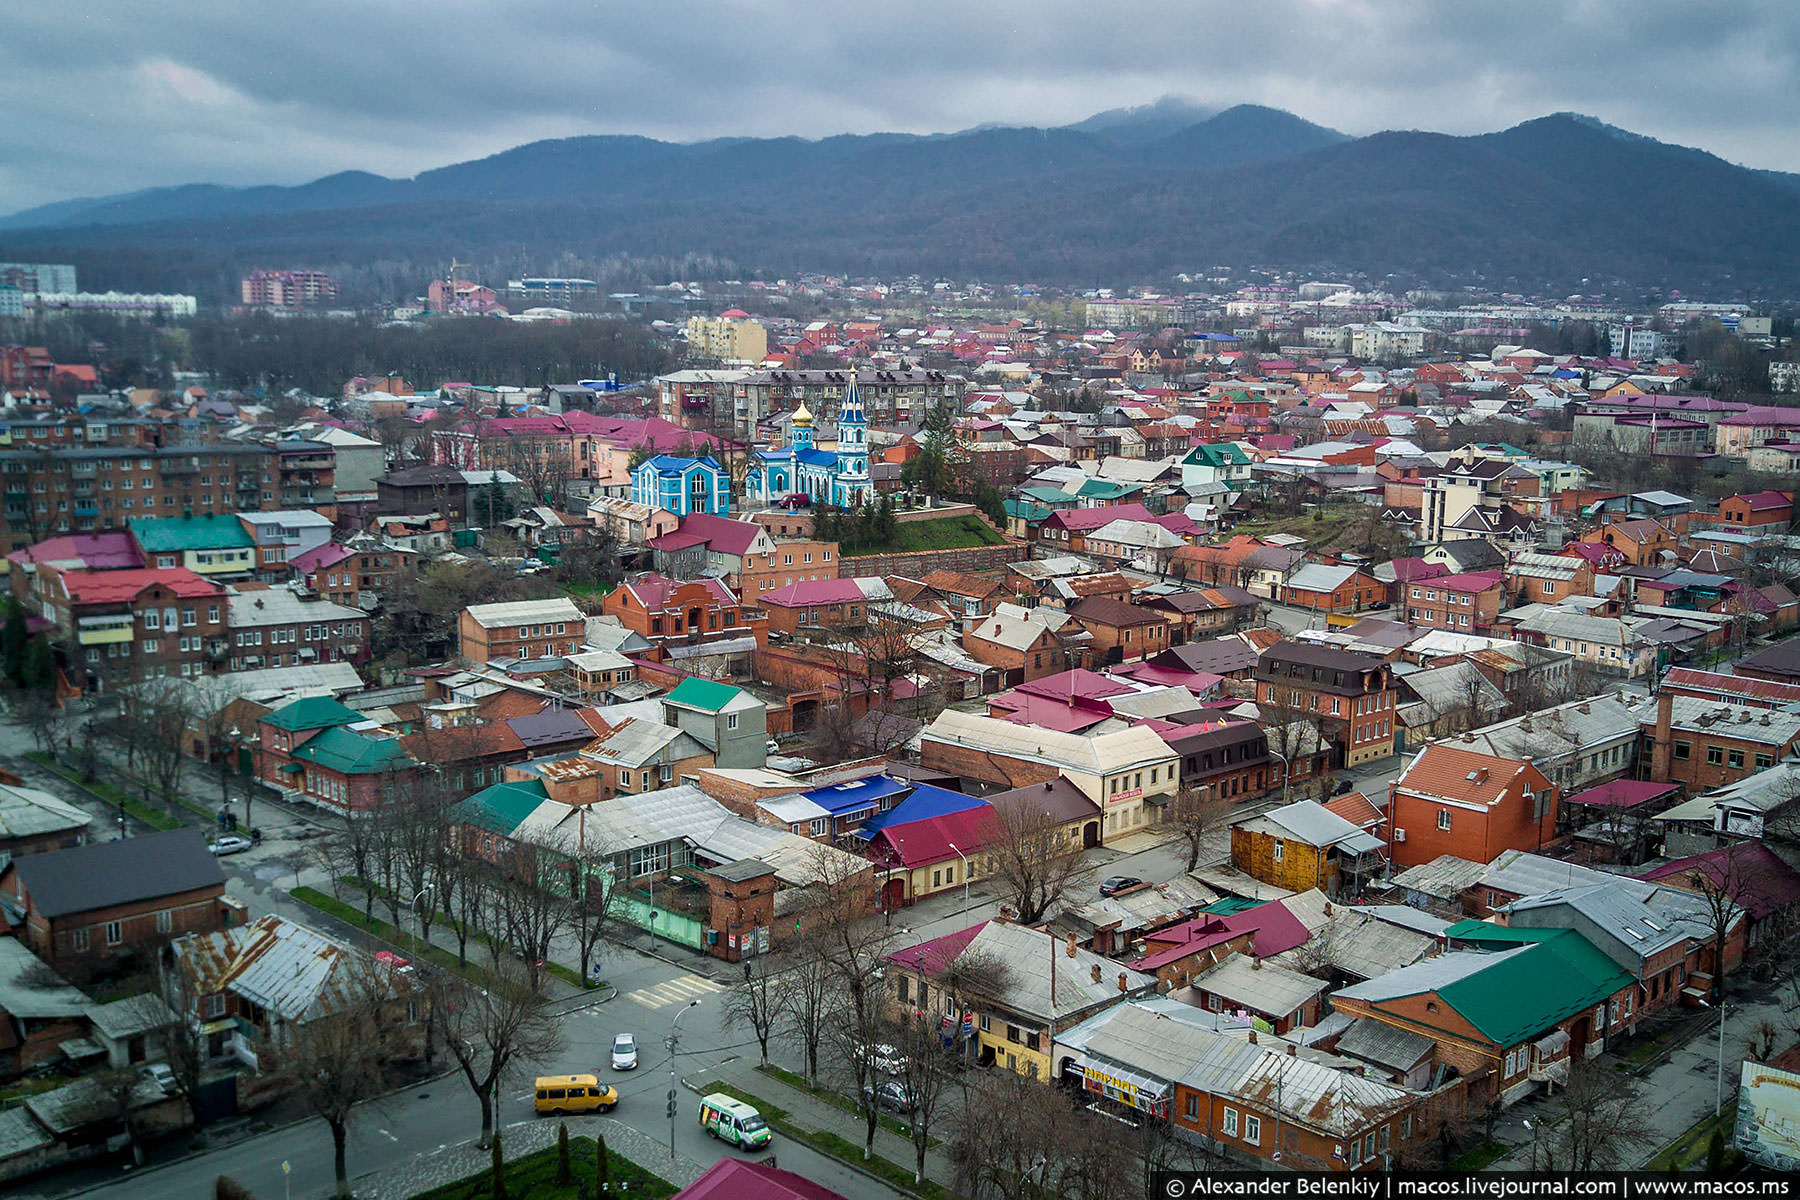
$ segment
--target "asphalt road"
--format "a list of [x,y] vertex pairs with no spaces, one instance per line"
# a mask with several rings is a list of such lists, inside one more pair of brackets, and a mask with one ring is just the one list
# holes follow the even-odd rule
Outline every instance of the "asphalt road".
[[[712,981],[628,950],[609,959],[605,974],[620,990],[610,1002],[584,1004],[562,1018],[563,1044],[552,1058],[525,1066],[503,1084],[497,1120],[502,1126],[534,1120],[529,1081],[537,1074],[595,1071],[621,1091],[621,1102],[611,1117],[665,1143],[670,1129],[664,1102],[670,1079],[665,1040],[675,1015],[692,999],[700,1000],[681,1021],[678,1074],[702,1081],[721,1060],[756,1052],[743,1033],[722,1029],[721,991]],[[228,1174],[262,1197],[290,1196],[298,1200],[330,1195],[335,1187],[330,1136],[323,1121],[310,1120],[168,1165],[120,1174],[119,1181],[88,1193],[111,1200],[188,1200],[210,1194],[216,1176]],[[353,1179],[478,1137],[479,1105],[464,1079],[455,1074],[365,1105],[352,1128],[347,1161]],[[773,1148],[782,1165],[852,1198],[886,1194],[888,1189],[805,1146],[777,1136]],[[677,1153],[705,1165],[734,1152],[701,1132],[696,1117],[698,1096],[680,1089],[675,1128]],[[633,1072],[612,1072],[607,1065],[612,1038],[622,1031],[636,1035],[641,1065]],[[566,1117],[573,1134],[589,1124],[604,1133],[604,1117]],[[285,1192],[281,1164],[285,1159],[292,1167]]]

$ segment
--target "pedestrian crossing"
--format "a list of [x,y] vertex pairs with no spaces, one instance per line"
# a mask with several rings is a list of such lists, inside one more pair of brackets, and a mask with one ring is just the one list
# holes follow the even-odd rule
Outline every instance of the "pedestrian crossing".
[[722,990],[722,985],[708,979],[691,974],[687,974],[655,986],[626,993],[626,998],[644,1007],[655,1009],[678,1003],[685,1003]]

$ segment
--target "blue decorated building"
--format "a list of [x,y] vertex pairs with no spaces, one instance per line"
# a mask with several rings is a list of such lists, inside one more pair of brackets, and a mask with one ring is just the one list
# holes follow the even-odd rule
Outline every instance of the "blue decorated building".
[[724,517],[729,515],[730,505],[729,478],[716,460],[710,457],[681,457],[658,455],[645,460],[632,470],[632,501],[683,516],[700,513]]
[[791,447],[754,453],[746,482],[747,497],[769,504],[789,495],[803,493],[817,503],[852,509],[873,502],[874,494],[869,473],[866,417],[853,370],[839,408],[837,449],[824,451],[813,446],[813,416],[804,403],[792,414],[793,438]]

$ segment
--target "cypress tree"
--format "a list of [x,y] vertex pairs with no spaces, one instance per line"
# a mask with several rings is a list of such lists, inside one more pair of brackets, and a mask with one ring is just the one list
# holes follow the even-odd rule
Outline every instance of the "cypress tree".
[[493,1200],[505,1200],[506,1195],[504,1171],[505,1163],[502,1145],[502,1136],[499,1130],[494,1130],[491,1142],[491,1193]]
[[559,1123],[557,1139],[557,1169],[556,1180],[559,1185],[568,1185],[572,1179],[569,1138],[566,1123]]

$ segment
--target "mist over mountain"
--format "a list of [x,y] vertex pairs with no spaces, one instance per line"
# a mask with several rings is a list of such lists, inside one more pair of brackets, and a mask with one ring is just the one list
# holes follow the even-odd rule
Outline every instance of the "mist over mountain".
[[1557,287],[1587,282],[1787,295],[1800,267],[1800,178],[1738,167],[1703,151],[1670,145],[1567,112],[1474,137],[1398,131],[1353,138],[1279,110],[1246,104],[1206,115],[1190,102],[1168,97],[1154,105],[1105,112],[1065,128],[986,127],[948,135],[848,135],[817,140],[736,138],[680,144],[633,136],[592,136],[536,142],[404,179],[347,171],[295,187],[180,186],[46,205],[0,219],[0,257],[47,256],[103,262],[112,286],[177,287],[182,269],[222,279],[242,265],[468,259],[505,252],[542,262],[702,256],[752,274],[816,270],[1091,283],[1166,279],[1175,272],[1251,264]]

